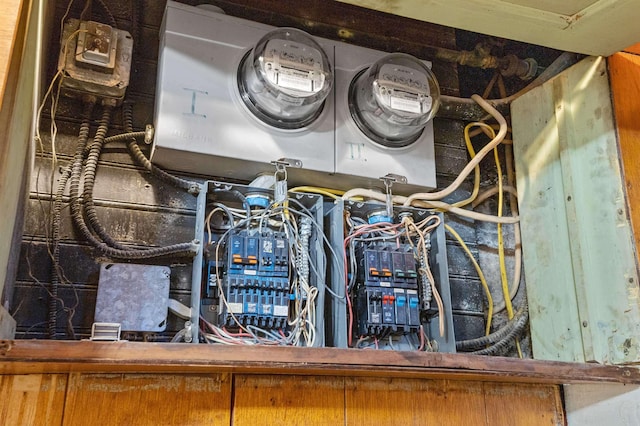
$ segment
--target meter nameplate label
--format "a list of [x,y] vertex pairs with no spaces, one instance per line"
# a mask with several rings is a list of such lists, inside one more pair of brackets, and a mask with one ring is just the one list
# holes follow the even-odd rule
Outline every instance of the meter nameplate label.
[[313,81],[310,73],[290,68],[281,67],[277,77],[277,85],[281,87],[308,92],[313,92]]
[[279,39],[275,39],[268,41],[265,49],[262,67],[269,82],[283,89],[287,89],[297,92],[312,94],[322,90],[324,86],[323,60],[321,52],[314,47]]
[[419,114],[421,113],[421,105],[417,98],[415,94],[398,91],[394,91],[390,98],[390,105],[389,105],[392,109]]
[[381,89],[382,99],[388,107],[398,111],[408,112],[414,114],[426,114],[432,108],[432,103],[427,76],[417,70],[411,68],[393,64],[384,64],[380,69],[378,76],[378,83]]

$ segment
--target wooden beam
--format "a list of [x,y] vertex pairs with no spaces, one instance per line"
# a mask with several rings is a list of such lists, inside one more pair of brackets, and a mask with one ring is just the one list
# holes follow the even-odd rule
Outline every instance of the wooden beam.
[[461,354],[383,351],[376,352],[348,349],[325,348],[253,347],[155,343],[21,340],[14,341],[0,341],[0,374],[50,373],[55,372],[152,372],[215,373],[226,372],[266,374],[336,375],[382,377],[443,378],[447,379],[560,384],[603,382],[640,384],[640,369],[630,366],[610,366],[478,356]]
[[[640,207],[638,203],[640,199],[640,170],[637,165],[640,160],[640,122],[638,118],[640,110],[640,56],[628,53],[618,53],[608,58],[608,64],[610,76],[611,94],[618,136],[618,146],[623,166],[624,183],[626,188],[627,205],[631,222],[633,227],[636,247],[636,254],[640,263],[640,253],[638,249],[640,245]],[[636,52],[640,52],[640,44],[634,46]],[[638,284],[634,282],[634,287],[638,290]]]
[[4,0],[2,9],[0,12],[0,59],[0,88],[0,104],[2,104],[9,73],[9,68],[16,59],[21,57],[22,51],[21,46],[16,45],[22,41],[18,35],[19,31],[20,16],[23,9],[22,4],[22,0]]

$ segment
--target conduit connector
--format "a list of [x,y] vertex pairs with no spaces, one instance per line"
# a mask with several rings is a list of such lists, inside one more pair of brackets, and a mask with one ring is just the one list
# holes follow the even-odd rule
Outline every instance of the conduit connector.
[[532,58],[521,59],[514,55],[507,55],[499,59],[500,64],[499,69],[500,73],[505,77],[516,76],[523,80],[529,80],[536,76],[538,68],[538,65],[536,60]]
[[149,145],[153,142],[155,130],[152,124],[147,124],[145,127],[145,133],[144,140],[145,144]]

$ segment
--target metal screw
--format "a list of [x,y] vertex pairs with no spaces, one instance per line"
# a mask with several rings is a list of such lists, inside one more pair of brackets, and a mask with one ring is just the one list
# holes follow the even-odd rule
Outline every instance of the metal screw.
[[588,326],[588,322],[587,321],[583,321],[582,324],[583,327],[587,327]]

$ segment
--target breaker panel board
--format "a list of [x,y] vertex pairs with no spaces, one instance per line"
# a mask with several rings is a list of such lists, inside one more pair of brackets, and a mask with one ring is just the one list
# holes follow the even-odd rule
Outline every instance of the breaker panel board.
[[[455,343],[442,213],[414,208],[394,208],[392,218],[387,215],[383,204],[372,202],[367,203],[348,201],[344,206],[346,222],[343,236],[347,273],[337,271],[332,276],[332,288],[342,296],[349,294],[348,303],[343,304],[333,303],[332,319],[344,318],[344,327],[332,337],[332,344],[338,347],[348,347],[393,350],[428,350],[444,352],[455,352]],[[407,231],[402,216],[408,216],[420,232],[413,230]],[[341,273],[342,277],[340,284],[336,284],[336,279]],[[435,291],[443,303],[436,302]],[[430,274],[424,271],[427,261]],[[420,237],[424,238],[423,246],[420,242]]]
[[198,307],[201,339],[212,343],[235,344],[275,344],[301,346],[324,346],[324,316],[326,260],[323,248],[323,206],[321,197],[307,194],[290,193],[286,202],[274,203],[272,191],[214,182],[203,184],[203,193],[199,195],[197,237],[202,243],[202,252],[194,264],[193,290],[192,305]]

